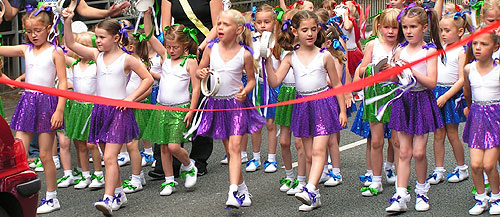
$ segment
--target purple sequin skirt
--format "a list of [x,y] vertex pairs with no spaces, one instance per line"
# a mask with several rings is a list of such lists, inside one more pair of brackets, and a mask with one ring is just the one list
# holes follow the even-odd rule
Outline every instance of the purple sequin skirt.
[[[392,108],[390,120],[388,124],[388,127],[397,131],[402,131],[409,134],[420,135],[426,134],[430,132],[434,132],[435,130],[444,127],[440,116],[440,112],[433,93],[431,90],[424,90],[422,91],[410,91],[406,93],[392,104]],[[396,95],[400,94],[401,91],[397,91]]]
[[463,142],[468,143],[469,148],[480,149],[490,149],[495,147],[500,144],[500,104],[484,105],[472,104],[470,108],[469,114],[464,128],[463,137]]
[[11,123],[10,125],[13,130],[18,131],[40,133],[52,132],[55,130],[51,128],[51,118],[57,107],[58,97],[40,92],[36,92],[27,90],[22,93],[16,108],[12,117]]
[[89,139],[88,140],[91,144],[108,143],[124,144],[129,142],[138,137],[140,132],[135,119],[134,113],[132,109],[119,110],[114,106],[110,106],[95,104],[91,116]]
[[[343,129],[339,122],[338,116],[339,114],[339,106],[336,97],[330,97],[326,98],[301,103],[294,104],[290,128],[295,137],[312,137],[324,135],[329,135],[340,131]],[[297,94],[296,99],[302,98],[306,97],[299,94]]]
[[[236,135],[242,135],[255,132],[262,128],[265,123],[264,119],[255,108],[250,110],[235,110],[227,111],[207,112],[203,112],[200,124],[197,131],[197,136],[205,136],[214,139],[227,139],[231,136]],[[254,106],[248,97],[246,98],[244,102],[238,102],[234,97],[227,99],[217,99],[212,97],[208,97],[204,109],[228,109],[250,107]]]

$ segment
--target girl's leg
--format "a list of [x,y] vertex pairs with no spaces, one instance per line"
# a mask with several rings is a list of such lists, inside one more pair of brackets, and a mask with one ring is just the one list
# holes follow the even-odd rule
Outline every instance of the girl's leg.
[[[327,179],[324,184],[326,186],[330,186],[330,187],[339,185],[342,181],[342,178],[340,172],[340,153],[339,148],[340,132],[336,132],[338,133],[331,134],[328,140],[328,151],[330,154],[330,156],[332,164],[332,169],[331,174],[328,170],[328,156],[325,152],[326,159],[325,157],[325,162],[323,170],[323,172],[320,179],[324,178],[323,177],[327,178]],[[320,182],[322,181],[321,179]]]
[[172,157],[172,155],[170,152],[168,145],[161,145],[161,159],[163,170],[166,178],[167,177],[173,177]]
[[373,168],[371,164],[371,146],[372,142],[371,138],[367,138],[367,144],[365,153],[366,161],[366,165],[367,171],[372,171],[373,174]]
[[485,193],[484,178],[483,174],[484,168],[484,160],[485,150],[479,149],[470,148],[470,156],[471,174],[473,183],[475,188],[476,188],[477,194],[481,194]]
[[393,130],[391,130],[391,136],[390,140],[393,142],[391,142],[394,152],[394,165],[396,169],[397,170],[399,163],[400,147],[399,138],[399,134],[397,131]]
[[102,173],[102,167],[101,160],[102,162],[100,151],[99,153],[99,148],[98,146],[94,144],[87,143],[85,144],[92,155],[93,163],[95,172],[96,171],[101,171]]
[[295,138],[295,145],[298,157],[298,176],[302,176],[305,177],[306,175],[306,160],[305,149],[301,138]]
[[500,154],[500,149],[497,145],[497,147],[485,150],[483,160],[484,171],[487,173],[489,180],[490,186],[492,193],[492,197],[496,194],[498,198],[499,188],[499,177],[496,165],[496,159],[498,159]]
[[127,148],[130,159],[132,172],[131,179],[128,188],[127,186],[124,190],[125,193],[131,193],[139,191],[143,189],[143,185],[145,184],[144,174],[142,172],[142,159],[138,146],[139,140],[133,140],[127,144]]
[[104,150],[103,148],[104,156],[104,161],[106,166],[105,177],[106,180],[105,185],[105,195],[110,195],[110,196],[114,195],[115,189],[120,187],[121,185],[120,175],[120,171],[117,160],[118,155],[123,144],[110,143],[106,143]]
[[312,158],[310,172],[309,176],[308,183],[309,184],[316,186],[317,189],[319,181],[319,180],[324,167],[324,163],[326,159],[326,155],[325,155],[328,142],[330,136],[326,135],[328,136],[319,136],[312,138],[312,154],[311,152]]
[[[266,119],[266,126],[268,134],[268,156],[267,161],[271,163],[276,162],[277,162],[276,158],[277,140],[277,127],[275,123],[274,125],[274,119]],[[277,166],[274,165],[274,164],[270,164],[265,168],[265,172],[274,172],[277,170]]]
[[44,170],[46,179],[47,192],[55,192],[56,190],[56,170],[54,162],[52,156],[52,150],[53,144],[55,137],[55,132],[51,132],[47,133],[40,133],[39,136],[39,140],[40,158],[44,166]]
[[415,135],[413,136],[415,140],[413,144],[413,156],[415,163],[415,169],[417,177],[417,182],[422,184],[426,182],[427,164],[426,150],[426,146],[428,139],[428,134],[424,134],[422,135]]
[[282,159],[286,170],[288,171],[293,169],[292,166],[291,148],[290,150],[291,143],[291,135],[289,127],[283,126],[281,126],[280,133],[280,143]]
[[393,140],[389,138],[390,139],[387,139],[388,144],[387,149],[387,160],[385,160],[389,163],[394,163],[395,156],[394,156],[395,154],[393,144],[394,140]]
[[259,130],[255,132],[251,135],[252,137],[252,143],[253,159],[248,162],[250,162],[246,168],[247,173],[248,172],[252,172],[256,171],[259,166],[260,168],[261,163],[260,156],[260,151],[262,139],[262,129],[259,129]]
[[[410,175],[411,171],[411,161],[413,153],[413,135],[407,134],[406,132],[400,131],[402,132],[398,132],[398,138],[400,146],[400,150],[399,163],[397,170],[397,188],[402,188],[406,189],[407,188]],[[425,175],[424,173],[424,177],[425,179]]]
[[169,152],[179,160],[182,164],[180,168],[181,173],[180,174],[181,178],[185,179],[185,188],[189,188],[193,187],[196,183],[197,179],[197,169],[195,166],[194,162],[191,161],[189,157],[188,152],[177,143],[169,143],[168,146]]
[[[306,162],[306,176],[310,178],[310,174],[312,162],[312,158],[313,142],[313,138],[311,137],[303,137],[301,139],[303,143],[304,150]],[[324,162],[323,163],[324,165]]]
[[438,128],[434,134],[434,146],[433,144],[434,151],[435,163],[435,167],[441,167],[441,169],[444,165],[444,161],[445,149],[444,145],[445,139],[447,132],[447,128],[440,128],[439,130]]
[[16,131],[15,134],[15,138],[17,138],[21,140],[23,142],[27,158],[29,157],[29,152],[28,154],[29,146],[34,135],[34,133],[30,132]]
[[458,124],[449,124],[445,126],[448,139],[450,141],[453,151],[456,161],[458,166],[466,164],[465,163],[464,154],[464,150],[463,145],[459,137],[458,132]]
[[189,158],[188,152],[178,144],[176,143],[169,143],[167,147],[168,147],[170,153],[180,161],[184,166],[188,166],[191,162]]
[[[71,140],[65,136],[63,132],[57,132],[57,135],[59,139],[59,146],[60,158],[62,166],[64,171],[70,171],[72,170],[71,161],[71,154],[70,150]],[[57,145],[58,144],[54,145],[57,150]],[[57,152],[56,151],[56,155],[53,156],[57,156]],[[86,158],[88,159],[88,154]],[[56,142],[56,140],[53,141]]]
[[237,185],[242,184],[243,178],[242,179],[241,168],[241,162],[240,145],[242,136],[238,135],[232,135],[234,136],[230,136],[229,140],[225,140],[225,145],[227,142],[227,147],[226,149],[228,153],[229,169],[230,186],[231,185]]
[[377,177],[381,179],[382,172],[383,158],[384,135],[384,124],[382,123],[370,123],[371,139],[371,150],[370,155],[371,165],[374,177]]
[[[78,155],[80,160],[80,164],[82,169],[82,171],[86,171],[88,172],[90,168],[89,167],[89,157],[88,159],[89,154],[89,150],[87,146],[87,141],[78,140],[74,140],[74,142],[78,148]],[[64,163],[63,166],[64,168]],[[99,163],[100,165],[100,162]]]

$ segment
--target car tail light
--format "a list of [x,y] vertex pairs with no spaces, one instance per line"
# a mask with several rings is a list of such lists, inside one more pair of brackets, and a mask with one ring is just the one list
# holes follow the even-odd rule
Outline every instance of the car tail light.
[[29,168],[26,157],[24,146],[21,140],[13,138],[12,133],[6,121],[2,118],[0,118],[0,177],[3,177],[11,175],[27,169]]

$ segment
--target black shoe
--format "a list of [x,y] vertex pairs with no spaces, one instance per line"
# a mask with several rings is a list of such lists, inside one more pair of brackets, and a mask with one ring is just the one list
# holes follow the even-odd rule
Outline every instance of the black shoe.
[[207,174],[207,170],[205,169],[201,170],[198,170],[197,175],[199,176],[203,176]]
[[162,170],[160,173],[160,171],[152,170],[148,172],[148,175],[152,178],[154,179],[152,180],[163,179],[164,179],[165,176]]

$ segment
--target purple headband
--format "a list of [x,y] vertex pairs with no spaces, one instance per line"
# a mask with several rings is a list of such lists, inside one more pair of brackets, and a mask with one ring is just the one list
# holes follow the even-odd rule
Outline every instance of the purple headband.
[[406,16],[407,11],[412,8],[417,6],[416,3],[411,3],[411,4],[404,8],[397,17],[398,22],[401,23],[401,19],[405,14]]

